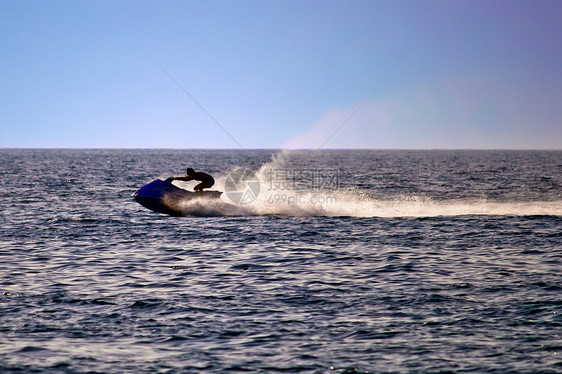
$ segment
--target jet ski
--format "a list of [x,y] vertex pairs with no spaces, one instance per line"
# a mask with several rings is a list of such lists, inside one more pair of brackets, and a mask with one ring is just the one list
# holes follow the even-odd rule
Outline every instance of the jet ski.
[[163,180],[157,179],[145,185],[135,192],[132,196],[134,200],[146,208],[158,213],[167,214],[173,216],[182,216],[181,203],[194,199],[221,199],[222,191],[213,191],[193,192],[178,187],[172,184],[170,180]]

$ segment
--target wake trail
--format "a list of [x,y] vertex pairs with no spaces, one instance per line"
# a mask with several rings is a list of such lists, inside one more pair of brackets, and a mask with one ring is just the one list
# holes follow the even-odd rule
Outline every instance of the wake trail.
[[[387,199],[374,198],[365,191],[350,189],[333,189],[295,188],[294,181],[276,181],[284,188],[280,190],[272,189],[271,170],[286,170],[292,168],[289,151],[282,151],[274,155],[255,172],[255,177],[260,181],[260,192],[249,204],[235,204],[224,194],[218,201],[196,200],[182,202],[182,210],[186,216],[284,216],[307,217],[323,216],[328,217],[423,217],[477,215],[518,216],[532,216],[541,215],[562,216],[562,201],[522,201],[496,202],[485,199],[471,199],[437,200],[425,196],[411,195],[392,196]],[[226,174],[217,177],[216,190],[225,191]]]

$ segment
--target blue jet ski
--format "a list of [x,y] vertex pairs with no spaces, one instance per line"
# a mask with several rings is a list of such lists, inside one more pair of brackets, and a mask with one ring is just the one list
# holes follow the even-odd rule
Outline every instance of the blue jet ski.
[[174,185],[168,180],[164,180],[157,179],[142,187],[132,195],[135,201],[147,208],[155,212],[166,214],[173,216],[182,216],[181,203],[194,199],[219,199],[223,192],[216,191],[192,192],[178,187]]

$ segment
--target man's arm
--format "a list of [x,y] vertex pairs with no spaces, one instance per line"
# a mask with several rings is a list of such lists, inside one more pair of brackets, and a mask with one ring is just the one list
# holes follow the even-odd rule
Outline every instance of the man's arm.
[[171,181],[176,180],[185,181],[189,181],[193,180],[193,177],[189,176],[182,176],[178,177],[171,177],[166,180]]

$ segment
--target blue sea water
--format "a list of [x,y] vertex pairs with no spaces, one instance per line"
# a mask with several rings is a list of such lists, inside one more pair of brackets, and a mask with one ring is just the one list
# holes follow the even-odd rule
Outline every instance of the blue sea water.
[[[73,150],[1,149],[0,171],[0,373],[191,373],[210,372],[293,373],[562,373],[562,151],[401,151],[149,150]],[[260,183],[260,191],[244,204],[232,202],[225,193],[220,201],[191,200],[182,205],[184,217],[172,217],[151,212],[135,202],[130,195],[151,180],[182,174],[187,166],[211,173],[218,183],[212,188],[224,191],[229,173],[240,167],[252,171]],[[179,187],[192,188],[193,184],[177,181]]]

